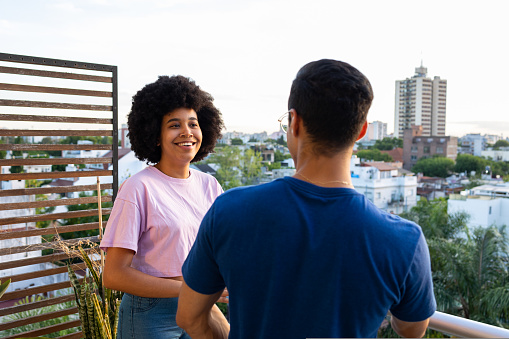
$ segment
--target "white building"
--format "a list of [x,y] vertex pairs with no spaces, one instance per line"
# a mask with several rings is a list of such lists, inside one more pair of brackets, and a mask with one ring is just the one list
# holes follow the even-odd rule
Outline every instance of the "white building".
[[468,227],[479,227],[477,226],[488,227],[494,225],[498,226],[505,225],[509,226],[509,184],[502,184],[498,185],[484,185],[476,187],[469,191],[462,192],[462,195],[457,194],[449,196],[448,205],[448,214],[464,211],[470,215],[470,219],[468,222]]
[[359,158],[353,154],[350,168],[351,172],[351,179],[354,186],[357,191],[363,194],[378,207],[389,212],[398,213],[409,210],[417,204],[417,178],[411,173],[388,163],[380,162],[371,162],[361,163]]
[[481,156],[482,151],[486,148],[486,138],[479,133],[477,134],[468,134],[458,139],[460,145],[458,148],[458,153],[465,154],[470,154],[476,156]]
[[497,150],[493,150],[492,148],[485,150],[482,151],[480,155],[481,156],[486,158],[490,158],[495,161],[509,161],[509,147],[501,147]]
[[358,141],[363,143],[370,141],[377,140],[381,140],[386,137],[387,137],[387,123],[385,123],[381,121],[375,121],[368,124],[368,128],[365,136],[361,139]]
[[445,136],[446,120],[446,108],[447,80],[441,79],[436,75],[433,80],[427,77],[427,68],[422,66],[415,68],[415,75],[411,78],[396,81],[395,96],[395,110],[394,137],[399,138],[403,138],[405,129],[411,129],[412,125],[423,126],[422,136]]

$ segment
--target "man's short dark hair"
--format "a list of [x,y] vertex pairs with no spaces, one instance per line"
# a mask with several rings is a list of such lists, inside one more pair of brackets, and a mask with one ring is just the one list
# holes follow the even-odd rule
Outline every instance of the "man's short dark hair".
[[158,80],[145,86],[133,96],[132,107],[128,117],[128,128],[131,147],[138,159],[152,163],[159,163],[161,156],[161,147],[157,146],[161,131],[162,117],[178,108],[185,108],[192,109],[196,112],[199,124],[202,131],[202,145],[192,162],[201,160],[214,150],[217,141],[221,136],[221,132],[224,126],[220,111],[213,104],[213,97],[208,93],[202,90],[191,79],[178,75],[172,77],[160,76]]
[[367,114],[373,99],[373,92],[369,80],[359,71],[348,63],[329,59],[323,59],[306,64],[300,69],[292,85],[288,103],[288,109],[295,109],[297,113],[302,119],[307,132],[310,136],[312,141],[317,147],[313,148],[320,154],[330,155],[351,145],[355,142],[367,117]]

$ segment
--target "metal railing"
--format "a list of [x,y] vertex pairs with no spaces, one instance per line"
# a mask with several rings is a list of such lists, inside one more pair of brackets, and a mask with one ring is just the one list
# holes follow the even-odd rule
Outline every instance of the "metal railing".
[[440,312],[435,312],[433,316],[430,319],[429,328],[453,336],[471,338],[509,338],[509,330],[483,323],[455,316]]

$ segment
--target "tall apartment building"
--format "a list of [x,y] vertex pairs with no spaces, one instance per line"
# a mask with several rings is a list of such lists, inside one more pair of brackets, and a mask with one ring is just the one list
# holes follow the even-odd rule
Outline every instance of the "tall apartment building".
[[432,79],[427,77],[427,68],[422,66],[415,68],[415,75],[411,78],[396,81],[395,100],[395,114],[394,137],[403,138],[405,129],[411,129],[411,125],[423,126],[423,136],[445,136],[446,120],[446,106],[447,80],[441,79],[438,75]]

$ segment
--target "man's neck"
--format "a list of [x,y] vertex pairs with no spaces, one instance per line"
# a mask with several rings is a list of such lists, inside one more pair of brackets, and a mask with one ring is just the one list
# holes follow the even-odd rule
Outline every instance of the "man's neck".
[[352,153],[352,150],[347,150],[339,152],[331,156],[317,155],[311,152],[302,150],[299,154],[297,158],[295,178],[309,182],[319,186],[328,187],[354,187],[351,183],[350,165]]

